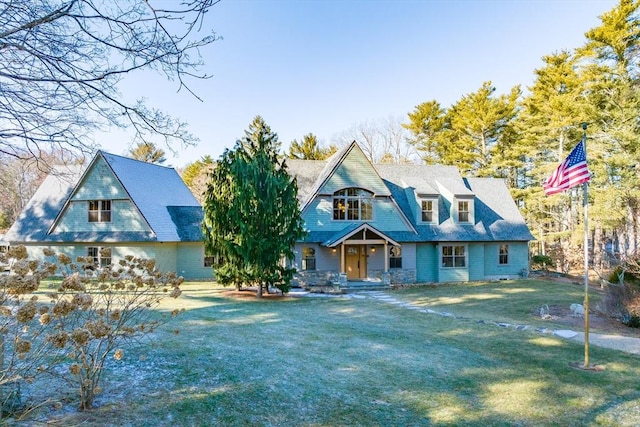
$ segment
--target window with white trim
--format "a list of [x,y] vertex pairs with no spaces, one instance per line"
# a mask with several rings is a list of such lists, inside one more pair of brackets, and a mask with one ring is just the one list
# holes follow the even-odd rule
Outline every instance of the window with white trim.
[[399,246],[391,246],[389,249],[389,268],[402,268],[402,254],[401,247]]
[[316,258],[315,249],[311,247],[304,247],[302,253],[302,270],[316,270]]
[[112,261],[111,248],[105,247],[87,247],[87,256],[93,259],[93,263],[95,266],[104,267],[111,265]]
[[442,248],[442,268],[458,268],[466,266],[466,251],[464,245],[443,245]]
[[504,265],[508,264],[509,246],[508,244],[501,244],[499,248],[499,263],[500,265]]
[[92,200],[88,202],[88,222],[111,222],[111,200]]
[[470,205],[469,201],[458,201],[458,222],[462,223],[466,223],[470,221],[469,219],[470,217]]
[[433,222],[434,220],[434,201],[432,200],[423,200],[425,199],[421,200],[421,220],[424,222]]
[[371,220],[373,215],[373,193],[363,189],[357,188],[348,188],[334,192],[333,199],[333,220]]

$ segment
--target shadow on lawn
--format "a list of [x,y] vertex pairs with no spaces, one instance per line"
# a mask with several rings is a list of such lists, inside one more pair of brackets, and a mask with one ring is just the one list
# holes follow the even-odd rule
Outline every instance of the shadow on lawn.
[[[304,425],[418,425],[586,425],[596,417],[615,417],[618,411],[638,398],[637,385],[640,375],[636,357],[602,349],[593,349],[592,358],[615,366],[599,373],[576,371],[568,363],[580,360],[582,345],[550,336],[424,313],[369,298],[278,298],[258,300],[249,296],[236,298],[225,290],[187,290],[181,298],[188,310],[177,317],[150,347],[132,352],[130,365],[118,364],[117,375],[107,385],[105,397],[91,415],[96,425]],[[431,300],[430,289],[396,293]],[[81,414],[66,419],[66,425],[79,424]],[[631,412],[625,419],[633,421],[640,425],[640,415]],[[515,290],[502,284],[489,294]],[[144,353],[147,359],[136,361],[136,355]],[[122,411],[113,412],[113,407],[124,404]],[[170,332],[174,327],[181,331],[177,335]],[[523,291],[514,294],[537,294]],[[480,303],[469,299],[468,304]]]
[[[220,307],[230,310],[217,315],[219,320],[207,325],[190,325],[188,335],[210,345],[206,348],[190,347],[182,357],[199,362],[192,383],[176,384],[179,391],[164,408],[160,404],[155,410],[176,414],[182,421],[197,420],[228,425],[383,425],[587,424],[597,415],[608,416],[620,406],[637,398],[636,384],[639,376],[631,367],[638,359],[605,350],[594,351],[594,360],[616,360],[618,369],[597,373],[575,371],[568,364],[581,358],[580,344],[545,336],[541,341],[530,331],[518,331],[425,314],[366,299],[310,299],[287,305],[279,300],[264,304],[249,304],[244,298],[214,297],[196,297],[212,305],[188,314],[190,319],[211,315]],[[260,314],[278,320],[274,322],[260,322]],[[612,386],[620,392],[617,397],[608,393]],[[239,320],[248,317],[255,319],[251,325]]]

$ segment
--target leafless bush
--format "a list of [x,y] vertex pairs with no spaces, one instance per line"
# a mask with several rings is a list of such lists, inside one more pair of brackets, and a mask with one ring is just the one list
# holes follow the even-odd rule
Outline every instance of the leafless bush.
[[[100,386],[105,364],[109,358],[122,359],[128,344],[154,331],[158,326],[171,318],[154,310],[164,298],[176,298],[181,294],[180,285],[184,280],[173,273],[161,273],[155,269],[155,261],[128,256],[115,265],[96,269],[91,258],[79,257],[73,262],[68,256],[45,249],[47,262],[29,261],[24,247],[11,248],[9,255],[13,259],[11,274],[2,276],[0,316],[2,328],[0,354],[0,385],[32,380],[38,373],[51,373],[62,365],[66,373],[65,378],[77,387],[79,394],[79,410],[91,409]],[[41,281],[55,274],[63,277],[57,289],[47,294],[48,301],[41,301],[37,292]]]

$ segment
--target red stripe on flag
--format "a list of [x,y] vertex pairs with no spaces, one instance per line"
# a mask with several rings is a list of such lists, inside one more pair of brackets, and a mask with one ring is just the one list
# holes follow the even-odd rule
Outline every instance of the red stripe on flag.
[[567,157],[543,183],[543,188],[546,195],[551,195],[559,193],[583,183],[590,181],[591,174],[588,169],[584,144],[584,140],[582,140],[574,148]]

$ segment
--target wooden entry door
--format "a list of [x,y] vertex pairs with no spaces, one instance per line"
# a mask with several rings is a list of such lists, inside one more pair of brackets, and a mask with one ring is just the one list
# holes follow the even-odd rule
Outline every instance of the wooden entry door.
[[362,279],[367,277],[366,252],[366,245],[346,245],[346,258],[345,262],[346,268],[347,280],[353,280]]

